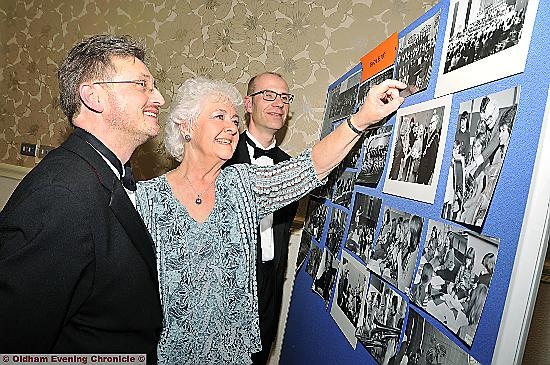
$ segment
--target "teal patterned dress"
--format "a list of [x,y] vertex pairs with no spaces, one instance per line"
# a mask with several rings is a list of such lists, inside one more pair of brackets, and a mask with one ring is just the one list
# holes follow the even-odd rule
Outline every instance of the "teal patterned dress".
[[204,223],[198,223],[189,215],[185,207],[174,197],[165,175],[139,183],[136,193],[137,208],[155,241],[161,298],[164,314],[164,327],[158,347],[158,364],[251,364],[250,353],[259,351],[261,347],[259,333],[256,288],[256,244],[257,228],[262,217],[298,199],[322,183],[317,177],[312,164],[310,149],[295,158],[273,166],[233,165],[222,170],[216,181],[216,200],[213,210]]

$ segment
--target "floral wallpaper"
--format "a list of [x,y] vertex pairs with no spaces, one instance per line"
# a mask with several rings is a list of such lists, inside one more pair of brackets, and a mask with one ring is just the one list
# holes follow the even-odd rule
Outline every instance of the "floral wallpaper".
[[[222,78],[235,85],[244,94],[249,77],[264,71],[276,71],[284,76],[296,98],[292,106],[288,128],[280,137],[282,148],[294,156],[317,141],[328,85],[359,62],[360,58],[394,32],[400,31],[438,2],[434,0],[141,0],[0,0],[0,145],[0,163],[33,167],[40,159],[19,155],[20,144],[24,142],[58,146],[66,137],[71,129],[58,106],[57,66],[75,42],[86,36],[99,33],[129,34],[145,43],[150,54],[149,67],[156,78],[168,106],[181,81],[196,75],[206,75],[213,78]],[[138,177],[142,179],[158,175],[173,167],[173,161],[164,151],[161,135],[137,150],[132,159]],[[161,116],[166,116],[167,106]]]

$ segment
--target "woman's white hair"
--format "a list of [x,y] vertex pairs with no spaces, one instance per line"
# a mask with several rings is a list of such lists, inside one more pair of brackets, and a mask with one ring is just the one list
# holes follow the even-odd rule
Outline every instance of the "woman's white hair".
[[196,122],[202,110],[203,102],[210,97],[219,97],[219,101],[227,101],[234,105],[236,108],[242,105],[243,99],[238,90],[232,85],[222,80],[213,80],[203,77],[195,77],[186,80],[179,88],[172,102],[166,122],[164,140],[166,151],[178,161],[182,160],[184,153],[184,140],[180,130],[180,125],[183,124],[192,129],[196,127]]

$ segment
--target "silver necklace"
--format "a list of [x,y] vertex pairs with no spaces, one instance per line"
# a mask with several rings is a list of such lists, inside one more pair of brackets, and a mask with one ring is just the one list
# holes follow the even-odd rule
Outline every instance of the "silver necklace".
[[195,204],[199,205],[202,204],[202,200],[201,196],[209,189],[216,180],[217,179],[213,179],[209,185],[200,193],[198,193],[187,176],[188,175],[183,175],[185,179],[186,179],[194,193],[197,194],[197,198],[195,200]]

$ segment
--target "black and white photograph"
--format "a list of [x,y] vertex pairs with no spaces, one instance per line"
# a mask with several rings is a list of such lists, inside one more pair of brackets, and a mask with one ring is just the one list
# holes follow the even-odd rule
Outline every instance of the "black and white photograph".
[[461,103],[458,118],[447,182],[442,213],[443,218],[456,222],[475,227],[482,227],[486,218],[500,174],[511,136],[520,94],[520,86]]
[[320,133],[320,139],[321,139],[328,135],[333,129],[333,124],[329,117],[332,100],[336,97],[339,90],[337,86],[333,88],[329,88],[327,92],[327,96],[326,96],[324,113],[323,120]]
[[449,94],[510,76],[524,71],[532,31],[538,6],[538,0],[451,0],[437,82],[435,93],[436,97]]
[[421,307],[453,332],[468,346],[472,345],[488,294],[497,258],[499,239],[481,235],[475,232],[433,220],[429,220],[428,228],[419,266],[410,295],[412,301]]
[[[320,134],[320,139],[322,139],[332,131],[334,127],[334,122],[344,118],[347,112],[341,108],[343,104],[350,106],[348,102],[344,103],[344,97],[341,98],[340,95],[350,89],[352,90],[345,95],[352,93],[357,94],[361,77],[362,70],[359,64],[342,76],[332,84],[329,87],[326,98],[324,112],[323,121]],[[347,115],[353,114],[353,109]],[[354,107],[357,100],[353,100]],[[338,116],[338,114],[342,114],[342,116]]]
[[363,138],[363,136],[361,136],[359,141],[353,146],[341,163],[345,169],[346,168],[357,170],[359,168],[359,164],[361,153],[361,149]]
[[309,257],[306,266],[306,273],[310,275],[314,279],[316,274],[317,273],[322,256],[323,251],[321,250],[319,246],[313,242],[311,242],[309,253]]
[[371,252],[367,265],[369,269],[386,280],[405,294],[409,292],[417,260],[423,224],[423,218],[419,216],[397,210],[389,207],[385,207],[379,232],[377,237],[376,244]]
[[401,343],[399,350],[390,360],[389,364],[394,365],[437,365],[458,364],[479,365],[479,362],[463,350],[418,313],[413,307],[409,307],[406,330]]
[[481,2],[477,6],[470,6],[470,11],[466,13],[465,2],[458,2],[452,14],[455,20],[455,27],[450,37],[448,50],[445,61],[443,73],[445,74],[519,44],[521,33],[525,20],[525,11],[529,1],[513,1],[513,2],[502,0],[501,1]]
[[389,364],[389,360],[395,354],[402,330],[407,307],[407,302],[395,291],[376,275],[370,274],[370,281],[367,292],[364,297],[364,301],[358,322],[357,329],[355,334],[360,343],[366,348],[379,364],[384,365]]
[[434,53],[439,25],[440,11],[408,33],[399,39],[399,44],[396,67],[396,78],[401,81],[407,84],[407,88],[400,92],[401,96],[406,97],[426,89],[428,86],[431,76]]
[[381,207],[382,199],[361,193],[356,193],[352,215],[344,247],[349,251],[353,253],[365,263],[367,262],[374,239],[377,223]]
[[329,109],[327,110],[328,114],[328,121],[333,122],[349,116],[354,113],[357,100],[357,96],[361,79],[361,69],[359,71],[351,75],[340,83],[335,89],[331,90],[331,95]]
[[304,227],[304,231],[309,233],[320,243],[321,239],[328,211],[328,206],[324,204],[322,200],[318,200],[310,197],[308,203],[305,220]]
[[348,253],[343,251],[338,272],[338,276],[336,284],[336,288],[330,312],[333,318],[353,348],[356,348],[357,339],[355,334],[363,300],[365,291],[368,283],[369,273],[365,266],[361,264]]
[[356,113],[364,103],[364,101],[371,87],[378,84],[387,79],[393,79],[394,69],[393,65],[381,71],[375,75],[365,80],[360,84],[358,93],[357,98],[357,104],[355,110]]
[[334,285],[336,278],[339,263],[336,257],[325,247],[316,273],[313,281],[312,288],[314,292],[315,292],[323,298],[326,308],[328,306]]
[[310,249],[312,241],[312,235],[303,229],[302,232],[300,243],[297,254],[296,263],[296,267],[295,272],[298,272],[302,266],[306,259],[308,253]]
[[441,122],[443,113],[443,106],[438,108],[422,111],[409,115],[401,117],[398,130],[398,134],[399,138],[396,142],[396,147],[401,148],[393,156],[392,164],[389,178],[393,180],[427,185],[432,177],[440,139]]
[[326,238],[325,245],[334,255],[338,254],[344,234],[346,226],[347,214],[346,212],[336,207],[333,207]]
[[356,179],[356,172],[345,170],[334,183],[334,189],[332,199],[333,203],[337,204],[343,207],[348,208],[351,200]]
[[389,143],[391,136],[393,125],[384,125],[379,127],[367,129],[364,133],[364,140],[362,145],[363,151],[363,156],[360,171],[356,180],[356,184],[364,186],[373,187],[377,186],[383,173],[389,148]]
[[330,173],[325,184],[313,190],[310,195],[320,198],[329,199],[331,198],[334,190],[335,183],[339,179],[346,169],[343,162],[342,162],[330,172]]
[[452,100],[451,95],[400,109],[397,112],[391,151],[383,189],[383,192],[407,198],[433,204],[440,173],[448,127]]
[[331,195],[333,186],[333,182],[331,182],[331,176],[335,173],[334,169],[329,175],[327,178],[327,182],[325,184],[320,186],[316,188],[310,192],[310,196],[312,196],[319,199],[328,199]]

